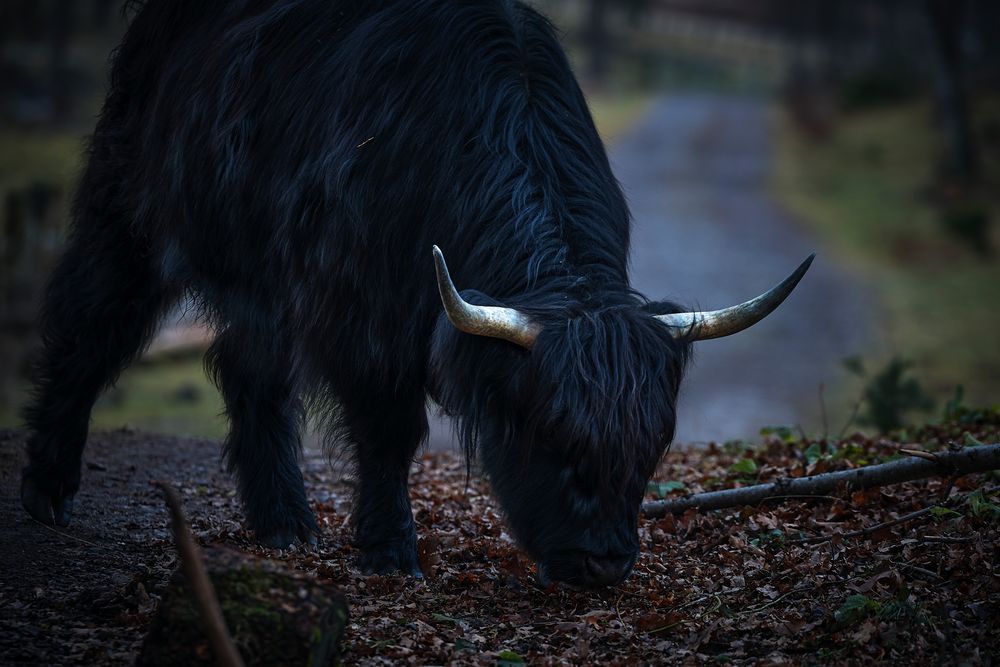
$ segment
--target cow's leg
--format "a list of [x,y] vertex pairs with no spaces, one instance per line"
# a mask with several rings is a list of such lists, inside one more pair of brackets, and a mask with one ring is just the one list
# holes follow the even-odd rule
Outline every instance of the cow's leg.
[[[145,244],[115,220],[79,219],[66,249],[50,279],[43,306],[40,329],[43,348],[35,369],[33,399],[24,412],[31,433],[27,448],[29,462],[22,475],[21,500],[26,510],[36,519],[47,524],[68,525],[80,479],[80,467],[92,407],[100,392],[109,386],[149,340],[162,313],[171,302],[172,291],[166,288]],[[89,206],[82,206],[86,219]]]
[[285,548],[299,542],[316,543],[318,528],[306,496],[299,461],[301,447],[300,432],[304,419],[304,410],[287,359],[281,353],[280,335],[260,327],[231,327],[219,334],[207,356],[207,362],[225,401],[230,427],[224,450],[229,470],[234,473],[248,522],[260,544],[275,548]]
[[359,565],[366,574],[400,571],[416,576],[422,576],[417,556],[415,527],[408,492],[408,473],[413,456],[425,438],[428,430],[424,395],[373,394],[367,396],[355,389],[342,402],[343,417],[352,443],[358,481],[352,512],[356,545],[361,551]]

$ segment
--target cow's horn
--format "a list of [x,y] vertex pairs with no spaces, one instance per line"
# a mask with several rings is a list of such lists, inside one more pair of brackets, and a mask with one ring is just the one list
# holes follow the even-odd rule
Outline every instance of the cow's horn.
[[474,305],[463,300],[451,279],[442,251],[435,245],[433,249],[439,293],[447,316],[453,325],[459,330],[470,334],[496,338],[511,342],[530,350],[541,330],[541,326],[534,322],[526,315],[512,308]]
[[676,313],[656,316],[658,320],[670,327],[675,337],[693,341],[703,340],[728,336],[739,332],[757,323],[777,308],[793,290],[811,265],[816,254],[811,254],[796,270],[781,283],[769,291],[747,302],[720,310],[713,311]]

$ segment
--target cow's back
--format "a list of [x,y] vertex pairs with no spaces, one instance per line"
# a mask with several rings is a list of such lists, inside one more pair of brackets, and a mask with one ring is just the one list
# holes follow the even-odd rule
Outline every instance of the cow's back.
[[[136,224],[161,244],[169,271],[224,308],[230,295],[280,311],[304,331],[356,337],[361,326],[370,339],[416,352],[424,346],[437,313],[429,249],[435,242],[448,250],[457,280],[466,281],[475,269],[477,287],[500,298],[519,292],[549,266],[563,272],[569,261],[566,237],[599,234],[602,247],[619,248],[606,263],[616,279],[624,275],[628,217],[578,87],[548,24],[526,7],[501,0],[405,0],[363,2],[319,0],[234,0],[212,3],[149,0],[126,39],[118,69],[156,72],[136,87],[133,126],[140,137],[132,190],[138,194]],[[174,31],[146,18],[170,11],[183,30]],[[519,253],[506,263],[493,261],[500,247]],[[587,223],[587,214],[602,220],[600,227]]]

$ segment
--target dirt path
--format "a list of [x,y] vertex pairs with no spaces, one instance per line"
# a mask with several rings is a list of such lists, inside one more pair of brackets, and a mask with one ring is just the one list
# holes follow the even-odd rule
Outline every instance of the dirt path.
[[[223,470],[218,441],[141,433],[128,430],[91,433],[85,453],[85,465],[73,522],[69,528],[49,528],[27,517],[18,498],[20,475],[24,462],[24,431],[0,428],[0,665],[132,665],[159,599],[176,564],[164,501],[153,481],[167,481],[179,492],[195,533],[203,543],[224,543],[239,549],[254,551],[249,534],[242,526],[243,518],[232,478]],[[349,488],[339,483],[341,476],[321,452],[307,448],[302,465],[310,499],[343,519],[348,513]],[[332,553],[346,549],[347,531],[339,522],[335,528],[324,525],[324,536]]]
[[709,95],[677,95],[658,100],[644,120],[617,144],[611,155],[615,170],[625,189],[635,221],[632,254],[632,283],[643,293],[654,298],[669,297],[704,309],[719,308],[750,298],[773,286],[813,250],[819,255],[810,272],[785,305],[771,317],[740,336],[700,343],[682,395],[677,442],[692,442],[749,437],[766,424],[817,426],[819,383],[832,383],[841,375],[840,360],[863,350],[872,308],[861,284],[836,265],[834,256],[774,202],[767,190],[773,155],[768,102],[764,99]]
[[153,608],[150,596],[163,587],[174,563],[168,547],[166,516],[157,490],[149,485],[150,480],[192,481],[224,489],[233,487],[227,476],[218,471],[208,450],[218,452],[217,443],[163,436],[155,443],[124,431],[90,436],[82,485],[76,501],[82,514],[69,529],[51,529],[29,519],[18,500],[20,471],[24,463],[23,434],[10,430],[0,431],[0,625],[0,664],[131,664]]

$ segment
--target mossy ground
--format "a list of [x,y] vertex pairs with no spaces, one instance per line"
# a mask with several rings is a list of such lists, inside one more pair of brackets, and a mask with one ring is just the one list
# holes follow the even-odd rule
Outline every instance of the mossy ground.
[[[330,587],[319,584],[313,579],[297,575],[271,562],[251,559],[234,551],[213,549],[206,552],[209,574],[228,629],[241,655],[248,665],[327,665],[334,661],[347,618],[347,609],[341,597]],[[193,596],[183,577],[178,574],[173,579],[164,596],[137,664],[147,667],[161,665],[212,664],[210,648],[203,627],[204,622],[194,603]]]

